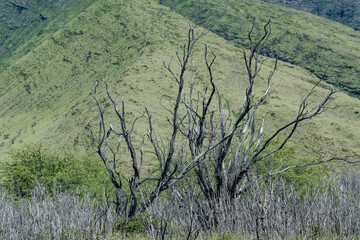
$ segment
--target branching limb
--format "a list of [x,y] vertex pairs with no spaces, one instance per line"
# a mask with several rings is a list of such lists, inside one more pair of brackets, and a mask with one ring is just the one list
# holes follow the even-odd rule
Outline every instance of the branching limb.
[[317,161],[319,162],[314,162],[306,164],[299,165],[295,165],[287,167],[279,171],[273,172],[269,172],[267,175],[257,179],[257,180],[261,180],[270,176],[281,174],[291,169],[298,168],[303,168],[305,167],[317,165],[334,161],[342,161],[351,164],[359,164],[360,162],[360,161],[349,161],[349,160],[345,158],[340,158],[334,157],[327,160]]

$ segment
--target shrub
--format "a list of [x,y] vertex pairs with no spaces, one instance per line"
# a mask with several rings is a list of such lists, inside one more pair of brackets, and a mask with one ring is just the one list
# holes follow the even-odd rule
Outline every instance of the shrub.
[[119,220],[115,223],[115,229],[118,231],[123,232],[127,234],[137,234],[146,232],[144,225],[145,221],[146,223],[148,218],[149,218],[148,214],[144,213],[143,213],[136,216],[130,221],[128,221],[124,218],[123,218]]
[[68,189],[72,190],[80,188],[81,192],[86,189],[92,194],[102,192],[103,186],[108,184],[109,180],[105,173],[101,162],[99,161],[91,154],[79,155],[78,156],[73,153],[68,152],[62,153],[51,152],[40,145],[28,145],[23,148],[17,150],[11,154],[12,161],[4,164],[4,179],[3,184],[10,192],[22,196],[28,196],[30,191],[33,187],[35,181],[39,183],[47,189],[51,189],[55,182],[63,189]]

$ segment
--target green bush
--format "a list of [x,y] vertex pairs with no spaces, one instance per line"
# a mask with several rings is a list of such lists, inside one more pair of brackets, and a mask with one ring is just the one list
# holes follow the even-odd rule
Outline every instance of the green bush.
[[[134,234],[145,233],[146,231],[145,227],[144,226],[148,221],[149,216],[148,213],[144,212],[132,218],[131,220],[127,222],[126,219],[123,218],[117,221],[115,225],[115,230],[128,234]],[[157,223],[157,218],[153,219],[153,224],[156,225]]]
[[27,196],[33,187],[35,180],[48,189],[53,187],[54,183],[64,189],[68,189],[72,190],[79,189],[82,191],[86,190],[93,194],[101,194],[104,186],[108,186],[110,182],[102,162],[93,154],[76,155],[70,152],[60,153],[52,152],[39,145],[28,145],[11,153],[11,157],[12,161],[3,165],[4,175],[3,185],[11,192],[20,196]]

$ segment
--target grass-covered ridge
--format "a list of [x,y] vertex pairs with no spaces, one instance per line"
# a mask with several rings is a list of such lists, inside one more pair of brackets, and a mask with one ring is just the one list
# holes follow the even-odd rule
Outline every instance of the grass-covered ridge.
[[[83,149],[89,147],[87,126],[97,127],[97,110],[90,95],[97,80],[101,83],[100,89],[104,89],[104,81],[108,82],[112,93],[119,102],[123,97],[127,106],[133,114],[141,113],[146,106],[153,115],[155,131],[162,133],[170,127],[166,120],[167,112],[164,108],[172,101],[176,90],[169,74],[164,70],[162,61],[171,62],[175,68],[176,62],[175,50],[185,42],[188,25],[188,20],[154,1],[123,1],[108,0],[97,1],[37,47],[0,74],[0,143],[1,159],[6,159],[6,152],[25,143],[40,142],[57,149],[65,147]],[[340,92],[333,104],[342,106],[335,111],[329,111],[318,119],[302,127],[295,137],[295,143],[306,146],[298,151],[298,156],[311,155],[322,157],[352,155],[359,155],[360,130],[357,126],[360,101]],[[246,80],[240,49],[215,34],[209,32],[200,40],[194,60],[200,78],[205,85],[207,78],[203,61],[203,43],[207,43],[218,57],[214,66],[215,82],[224,95],[225,100],[234,105],[239,104],[246,89]],[[265,131],[271,131],[295,115],[301,99],[318,79],[303,68],[281,62],[273,83],[273,92],[262,109],[266,114]],[[265,78],[272,66],[272,62],[268,61],[263,68],[262,77],[256,88],[257,97],[264,91]],[[324,88],[319,88],[317,101],[328,91]],[[139,136],[147,132],[145,124],[140,121],[140,128],[145,130]],[[274,19],[273,31],[276,32],[278,25]],[[246,24],[243,31],[250,29],[250,25]],[[241,34],[241,37],[245,43],[246,34]]]
[[19,58],[23,56],[39,45],[81,12],[96,0],[63,0],[65,1],[53,0],[46,1],[40,0],[24,0],[22,1],[17,0],[13,1],[0,1],[0,72],[11,65]]
[[360,33],[350,28],[343,25],[314,15],[259,1],[247,0],[229,0],[225,1],[217,0],[200,1],[192,0],[179,0],[175,1],[167,0],[160,0],[161,3],[168,6],[184,16],[230,41],[237,46],[242,47],[246,47],[246,39],[249,26],[253,20],[260,26],[270,18],[273,20],[273,36],[267,47],[264,51],[265,54],[271,56],[277,56],[282,60],[303,67],[318,76],[323,76],[327,66],[331,66],[332,72],[326,79],[326,81],[347,92],[354,96],[360,97]]
[[304,11],[327,18],[331,20],[336,21],[353,28],[356,30],[360,30],[360,22],[359,10],[358,0],[327,1],[307,0],[300,1],[292,0],[287,1],[281,0],[261,0],[270,3],[275,3],[281,5],[299,10]]

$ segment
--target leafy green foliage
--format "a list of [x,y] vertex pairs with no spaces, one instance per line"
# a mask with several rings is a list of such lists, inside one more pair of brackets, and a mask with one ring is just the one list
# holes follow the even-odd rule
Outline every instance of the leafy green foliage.
[[4,164],[4,186],[12,192],[21,196],[27,196],[33,188],[35,181],[49,189],[55,184],[59,185],[61,188],[74,190],[80,188],[81,191],[86,190],[93,194],[101,194],[103,186],[109,184],[108,178],[100,161],[92,155],[76,156],[72,153],[62,153],[64,154],[49,152],[41,146],[32,146],[28,145],[21,149],[17,150],[11,154],[12,161]]
[[[114,227],[117,231],[124,232],[128,235],[144,233],[146,232],[145,225],[143,224],[147,224],[149,220],[149,215],[146,211],[142,213],[137,215],[129,221],[127,222],[124,218],[119,220],[116,222]],[[158,220],[155,218],[156,219],[152,219],[153,222],[155,225]]]

